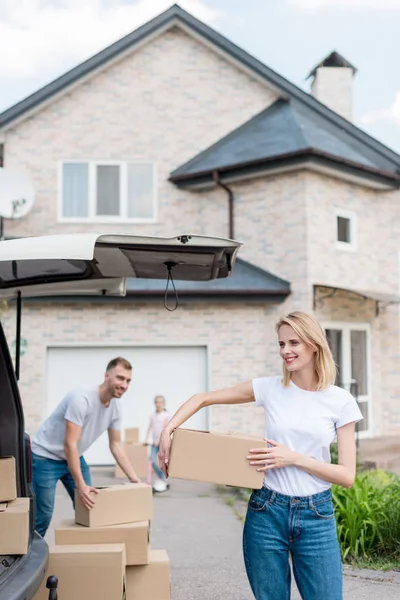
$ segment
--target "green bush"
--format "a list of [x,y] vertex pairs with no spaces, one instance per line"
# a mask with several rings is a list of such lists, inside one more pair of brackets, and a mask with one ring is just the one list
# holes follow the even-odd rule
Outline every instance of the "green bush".
[[337,443],[333,443],[330,448],[331,459],[331,463],[334,464],[338,464],[338,450]]
[[400,554],[400,479],[395,475],[382,471],[365,471],[357,475],[353,486],[350,490],[336,485],[332,486],[332,492],[336,516],[339,541],[343,560],[363,558],[381,555],[387,555],[396,556]]
[[384,505],[385,519],[379,525],[381,536],[381,541],[377,550],[378,554],[393,558],[400,558],[400,478],[393,478],[390,484],[385,488],[384,497]]

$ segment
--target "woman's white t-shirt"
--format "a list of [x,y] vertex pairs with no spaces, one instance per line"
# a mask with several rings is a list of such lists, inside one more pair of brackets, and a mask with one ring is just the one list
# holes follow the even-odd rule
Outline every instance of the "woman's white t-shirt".
[[[282,444],[294,451],[330,464],[330,445],[334,441],[337,429],[351,422],[359,422],[363,417],[353,396],[345,390],[333,385],[323,391],[312,392],[301,389],[291,382],[288,387],[283,386],[282,376],[253,379],[253,386],[256,405],[264,407],[266,416],[265,437]],[[283,494],[293,496],[307,496],[329,489],[331,484],[294,466],[266,470],[263,484],[268,488]]]

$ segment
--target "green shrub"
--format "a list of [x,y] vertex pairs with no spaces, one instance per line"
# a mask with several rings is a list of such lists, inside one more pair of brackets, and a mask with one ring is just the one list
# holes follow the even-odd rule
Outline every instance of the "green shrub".
[[384,495],[384,505],[385,519],[379,523],[379,527],[381,535],[381,541],[377,551],[381,555],[393,558],[400,558],[400,478],[392,478],[391,483],[385,488]]
[[330,448],[331,459],[331,463],[334,464],[338,464],[338,450],[337,443],[333,443]]
[[379,525],[385,518],[382,503],[383,492],[379,492],[368,480],[364,475],[358,475],[351,490],[334,485],[332,491],[336,517],[339,542],[343,560],[347,558],[358,558],[370,555],[377,547],[381,541]]
[[336,485],[332,486],[332,492],[336,516],[339,541],[343,560],[365,558],[379,555],[392,556],[397,556],[400,552],[400,480],[396,475],[383,471],[366,471],[357,475],[352,489],[346,489]]

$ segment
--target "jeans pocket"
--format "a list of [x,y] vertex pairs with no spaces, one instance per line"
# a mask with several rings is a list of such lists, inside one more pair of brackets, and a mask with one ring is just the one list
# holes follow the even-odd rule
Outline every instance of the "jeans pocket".
[[334,512],[332,500],[328,498],[328,500],[315,504],[313,504],[312,509],[315,516],[321,519],[329,520],[334,518]]
[[254,492],[253,492],[249,500],[248,507],[251,510],[255,512],[260,512],[267,508],[269,504],[269,500]]

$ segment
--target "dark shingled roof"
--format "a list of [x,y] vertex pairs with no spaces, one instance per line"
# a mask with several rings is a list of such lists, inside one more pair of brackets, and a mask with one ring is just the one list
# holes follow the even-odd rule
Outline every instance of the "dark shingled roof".
[[217,171],[223,176],[233,175],[238,172],[262,170],[278,166],[279,161],[291,162],[310,157],[316,160],[322,160],[335,166],[350,169],[391,184],[400,184],[399,167],[384,155],[353,137],[346,129],[331,121],[305,104],[293,99],[288,100],[280,99],[266,109],[174,171],[170,177],[171,181],[183,187],[202,182],[211,181],[213,172]]
[[[290,293],[290,283],[248,262],[237,258],[231,277],[207,282],[176,281],[175,286],[180,298],[189,297],[212,297],[223,296],[230,300],[235,299],[256,299],[274,301],[283,301]],[[162,280],[142,279],[128,279],[127,295],[131,297],[154,296],[165,294],[166,281]]]

